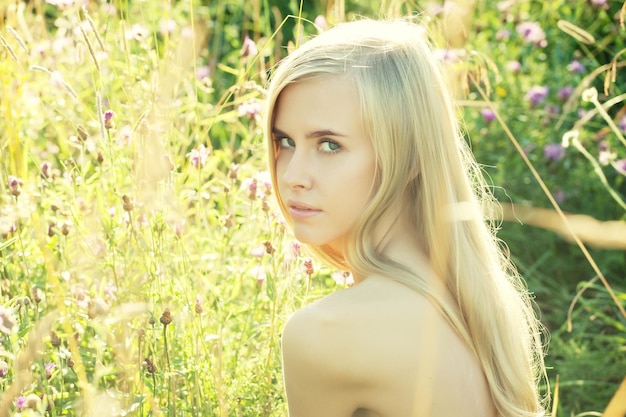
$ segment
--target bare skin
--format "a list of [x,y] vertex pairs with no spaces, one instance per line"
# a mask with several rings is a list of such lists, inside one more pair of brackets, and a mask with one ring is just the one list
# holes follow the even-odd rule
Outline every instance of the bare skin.
[[[332,294],[294,313],[283,331],[283,351],[285,383],[290,417],[495,417],[493,405],[480,365],[439,312],[424,296],[386,276],[355,276],[356,286]],[[276,160],[278,187],[297,238],[305,243],[329,246],[340,252],[356,220],[370,198],[371,190],[377,186],[375,176],[376,155],[362,123],[358,93],[349,78],[337,76],[299,82],[286,87],[278,100],[273,136],[279,150]],[[423,277],[435,293],[449,305],[454,305],[441,280],[434,276],[408,211],[410,197],[406,197],[379,222],[373,236],[368,237],[380,253],[412,270],[419,277]]]
[[355,287],[337,292],[295,313],[288,322],[283,335],[284,370],[288,396],[290,417],[355,417],[443,417],[452,416],[475,417],[496,416],[483,373],[475,358],[429,301],[414,291],[386,277],[369,277]]

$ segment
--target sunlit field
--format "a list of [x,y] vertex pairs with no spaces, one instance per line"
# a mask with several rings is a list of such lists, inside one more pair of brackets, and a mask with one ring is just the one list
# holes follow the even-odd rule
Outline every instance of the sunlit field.
[[499,235],[535,297],[546,332],[548,379],[542,388],[553,416],[622,416],[626,413],[626,392],[615,395],[626,374],[626,52],[625,3],[619,0],[490,1],[298,1],[294,0],[142,1],[4,0],[0,8],[0,416],[287,416],[281,371],[280,336],[286,318],[303,305],[350,284],[350,274],[321,267],[289,233],[277,209],[269,177],[263,135],[265,86],[272,67],[302,42],[335,23],[362,17],[409,17],[423,23],[431,36],[454,89],[465,134],[502,208]]

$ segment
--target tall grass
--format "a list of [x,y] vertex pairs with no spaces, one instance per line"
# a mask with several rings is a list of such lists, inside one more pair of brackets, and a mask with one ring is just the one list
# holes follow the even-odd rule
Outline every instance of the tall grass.
[[[280,333],[285,319],[297,308],[344,285],[344,276],[314,265],[292,238],[276,209],[267,175],[261,126],[266,72],[291,48],[322,28],[321,14],[331,23],[362,15],[399,15],[425,10],[433,15],[433,28],[441,22],[437,9],[413,2],[328,3],[283,1],[153,2],[117,0],[110,3],[14,2],[0,9],[0,171],[2,175],[0,217],[0,415],[284,416],[286,412],[280,365]],[[623,377],[625,321],[578,251],[549,233],[506,223],[501,233],[536,296],[552,335],[547,361],[552,383],[560,376],[558,416],[601,411]],[[577,105],[584,105],[574,93],[558,118],[543,107],[529,108],[523,94],[532,84],[547,83],[545,68],[567,65],[579,46],[556,28],[557,7],[522,3],[504,17],[490,1],[476,7],[481,17],[467,41],[465,58],[450,65],[480,71],[495,89],[491,97],[521,144],[541,150],[575,125]],[[517,202],[545,204],[522,164],[496,126],[476,111],[486,103],[469,87],[464,118],[479,161],[506,169],[486,168],[494,183]],[[606,219],[619,219],[624,215],[582,157],[567,149],[568,157],[556,161],[528,151],[550,189],[556,184],[572,196],[564,201],[564,208]],[[512,36],[507,46],[495,41],[496,31],[535,16],[567,49],[537,49]],[[623,251],[591,251],[622,303],[626,299]],[[605,26],[591,26],[590,32],[624,33],[617,22],[608,19],[620,8],[592,9],[586,1],[557,2],[571,18],[584,20],[588,10],[597,10]],[[618,55],[623,45],[607,36],[582,49],[587,66],[600,66]],[[624,199],[624,178],[612,165],[603,167],[609,187]],[[505,71],[506,60],[526,56],[528,66],[517,76]],[[607,123],[594,118],[580,128],[583,136]],[[600,84],[600,75],[590,80],[567,72],[570,83]],[[622,94],[624,86],[618,78],[601,99]],[[624,157],[624,148],[611,141],[614,165]],[[594,193],[594,199],[581,200],[583,189]],[[477,60],[495,49],[501,54]]]

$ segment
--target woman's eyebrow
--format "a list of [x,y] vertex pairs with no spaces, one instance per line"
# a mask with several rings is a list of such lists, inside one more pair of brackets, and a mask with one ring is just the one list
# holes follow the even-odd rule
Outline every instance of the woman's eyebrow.
[[[347,135],[341,133],[330,129],[321,129],[314,131],[310,132],[305,135],[305,138],[310,139],[329,136],[340,137],[346,137]],[[277,128],[273,128],[271,133],[275,136],[280,137],[291,137],[287,133]]]

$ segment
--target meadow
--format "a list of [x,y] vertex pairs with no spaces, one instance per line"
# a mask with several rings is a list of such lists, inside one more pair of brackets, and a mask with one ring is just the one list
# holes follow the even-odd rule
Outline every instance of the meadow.
[[535,297],[546,332],[548,379],[542,389],[550,398],[551,416],[601,416],[614,417],[626,413],[626,392],[615,395],[626,374],[626,60],[626,3],[616,0],[401,1],[191,0],[186,1],[110,0],[6,0],[0,6],[0,416],[286,416],[286,407],[281,376],[280,333],[287,316],[304,305],[350,284],[350,274],[321,267],[288,232],[273,199],[262,134],[264,90],[271,67],[304,40],[335,23],[360,17],[414,16],[431,32],[454,87],[465,133],[503,209],[499,235]]

